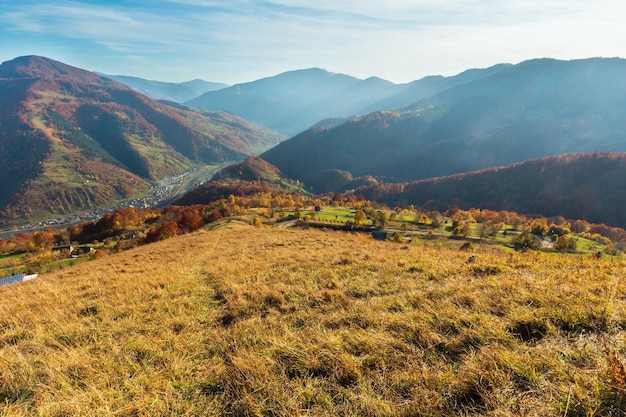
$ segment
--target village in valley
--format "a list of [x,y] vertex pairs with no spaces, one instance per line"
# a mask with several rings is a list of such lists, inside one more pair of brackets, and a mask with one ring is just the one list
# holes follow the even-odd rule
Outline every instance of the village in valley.
[[559,216],[554,218],[528,217],[514,213],[475,209],[464,210],[454,207],[442,213],[413,207],[391,209],[383,205],[339,194],[307,197],[295,193],[275,194],[261,192],[250,196],[230,196],[207,205],[175,206],[159,209],[132,207],[121,207],[94,220],[76,223],[63,228],[42,227],[33,231],[23,230],[0,240],[0,276],[10,276],[23,273],[45,273],[109,254],[202,229],[209,231],[238,224],[270,228],[309,228],[367,235],[371,238],[410,245],[414,240],[429,241],[470,253],[479,245],[488,245],[504,251],[536,251],[567,254],[571,256],[621,256],[626,234],[622,229],[590,224],[585,221],[569,221]]

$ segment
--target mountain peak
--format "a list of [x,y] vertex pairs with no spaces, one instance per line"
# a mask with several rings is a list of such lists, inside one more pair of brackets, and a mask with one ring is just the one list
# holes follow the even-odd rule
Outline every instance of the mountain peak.
[[317,67],[313,67],[309,68],[299,69],[287,71],[277,75],[279,76],[298,75],[307,74],[311,74],[328,76],[329,75],[334,75],[334,73],[332,73],[324,69]]
[[12,60],[4,62],[0,65],[0,78],[41,78],[50,77],[54,78],[73,77],[77,77],[84,80],[89,79],[100,78],[96,74],[44,57],[31,55],[27,56],[18,57]]
[[355,82],[361,81],[358,79],[348,75],[338,73],[334,73],[318,67],[312,67],[314,68],[300,69],[283,72],[279,74],[254,81],[240,84],[235,84],[243,86],[258,84],[273,84],[278,83],[293,82],[297,85],[320,82],[331,80],[345,80]]

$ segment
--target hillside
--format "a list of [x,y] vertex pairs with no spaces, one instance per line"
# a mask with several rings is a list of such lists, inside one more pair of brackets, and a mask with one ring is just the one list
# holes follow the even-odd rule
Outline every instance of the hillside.
[[181,103],[198,97],[207,92],[218,90],[229,86],[226,84],[206,81],[198,79],[180,83],[171,83],[152,80],[147,80],[142,78],[122,75],[110,75],[98,73],[98,74],[115,80],[131,88],[137,92],[157,100],[166,100]]
[[217,112],[203,114],[168,106],[133,91],[127,87],[110,79],[42,57],[28,56],[5,62],[0,66],[0,135],[0,164],[4,180],[0,182],[0,223],[54,214],[59,215],[101,206],[138,194],[147,187],[148,182],[179,173],[195,164],[219,164],[243,159],[261,149],[266,149],[278,143],[283,137],[232,115]]
[[193,189],[174,201],[172,205],[181,205],[208,204],[215,201],[228,198],[230,195],[249,196],[259,193],[282,193],[295,191],[300,192],[304,190],[294,182],[286,177],[275,167],[258,157],[251,157],[239,163],[230,165],[217,172],[210,181]]
[[405,205],[412,204],[438,210],[445,210],[454,204],[463,209],[482,208],[500,211],[505,210],[529,214],[540,214],[544,216],[561,216],[571,219],[583,219],[593,223],[603,223],[622,228],[626,227],[626,214],[623,209],[626,204],[626,153],[593,154],[572,154],[534,159],[517,164],[451,176],[398,184],[378,184],[359,188],[354,192],[368,199],[395,205]]
[[289,176],[317,189],[324,185],[315,181],[319,173],[332,169],[344,170],[355,176],[370,175],[388,182],[402,182],[448,175],[520,162],[532,158],[576,152],[626,152],[626,107],[623,100],[626,87],[626,59],[598,59],[576,60],[578,61],[535,60],[501,68],[487,76],[475,79],[433,95],[397,112],[379,112],[355,118],[337,126],[320,126],[301,133],[260,156]]
[[33,281],[0,288],[3,304],[0,327],[0,405],[4,416],[43,415],[162,415],[217,416],[229,415],[408,416],[493,415],[544,416],[621,415],[625,411],[624,325],[626,318],[624,299],[626,266],[621,259],[505,252],[478,245],[472,264],[457,242],[441,245],[419,240],[407,245],[378,241],[366,235],[320,231],[235,227],[181,236],[44,275]]
[[497,73],[511,66],[511,64],[499,64],[483,69],[469,69],[457,75],[446,77],[439,75],[434,75],[425,77],[406,84],[399,84],[394,87],[394,93],[360,109],[359,114],[365,114],[377,111],[403,108],[418,101],[429,97],[449,89],[487,77]]
[[239,163],[228,166],[219,171],[212,179],[237,179],[245,181],[264,181],[269,183],[288,180],[282,175],[278,169],[260,158],[256,157],[251,157]]

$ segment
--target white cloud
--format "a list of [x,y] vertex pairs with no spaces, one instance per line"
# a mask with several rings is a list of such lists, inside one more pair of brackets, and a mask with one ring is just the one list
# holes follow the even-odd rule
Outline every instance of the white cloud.
[[28,13],[12,12],[2,14],[2,20],[10,23],[6,25],[8,29],[19,32],[26,32],[41,33],[45,30],[43,26],[37,22],[36,22],[29,18]]
[[131,46],[127,44],[118,43],[105,41],[96,41],[96,43],[101,45],[105,47],[110,50],[124,53],[128,53],[132,52],[134,48]]
[[[327,0],[169,0],[157,2],[139,1],[118,4],[71,1],[46,2],[37,0],[1,1],[1,31],[46,37],[69,48],[74,40],[84,49],[85,41],[119,55],[117,61],[121,67],[128,61],[145,64],[145,71],[167,71],[167,76],[179,70],[184,78],[204,77],[206,72],[215,73],[212,79],[229,82],[246,81],[285,70],[316,66],[363,77],[376,75],[396,81],[407,81],[435,73],[452,74],[471,67],[492,65],[501,62],[515,62],[541,56],[564,58],[590,56],[626,56],[625,34],[621,20],[625,6],[616,0],[581,1],[497,0],[344,0],[340,2]],[[95,59],[98,52],[95,48],[79,54]],[[17,42],[29,36],[12,37],[11,42]]]

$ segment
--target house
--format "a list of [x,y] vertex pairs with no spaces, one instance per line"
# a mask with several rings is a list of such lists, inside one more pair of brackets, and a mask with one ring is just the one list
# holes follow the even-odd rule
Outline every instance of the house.
[[79,257],[77,256],[88,254],[95,251],[95,249],[89,246],[78,246],[80,247],[74,249],[71,253],[70,255],[73,257]]
[[71,245],[59,245],[61,246],[56,246],[51,249],[53,255],[65,255],[69,257],[72,253],[74,251],[74,247]]

